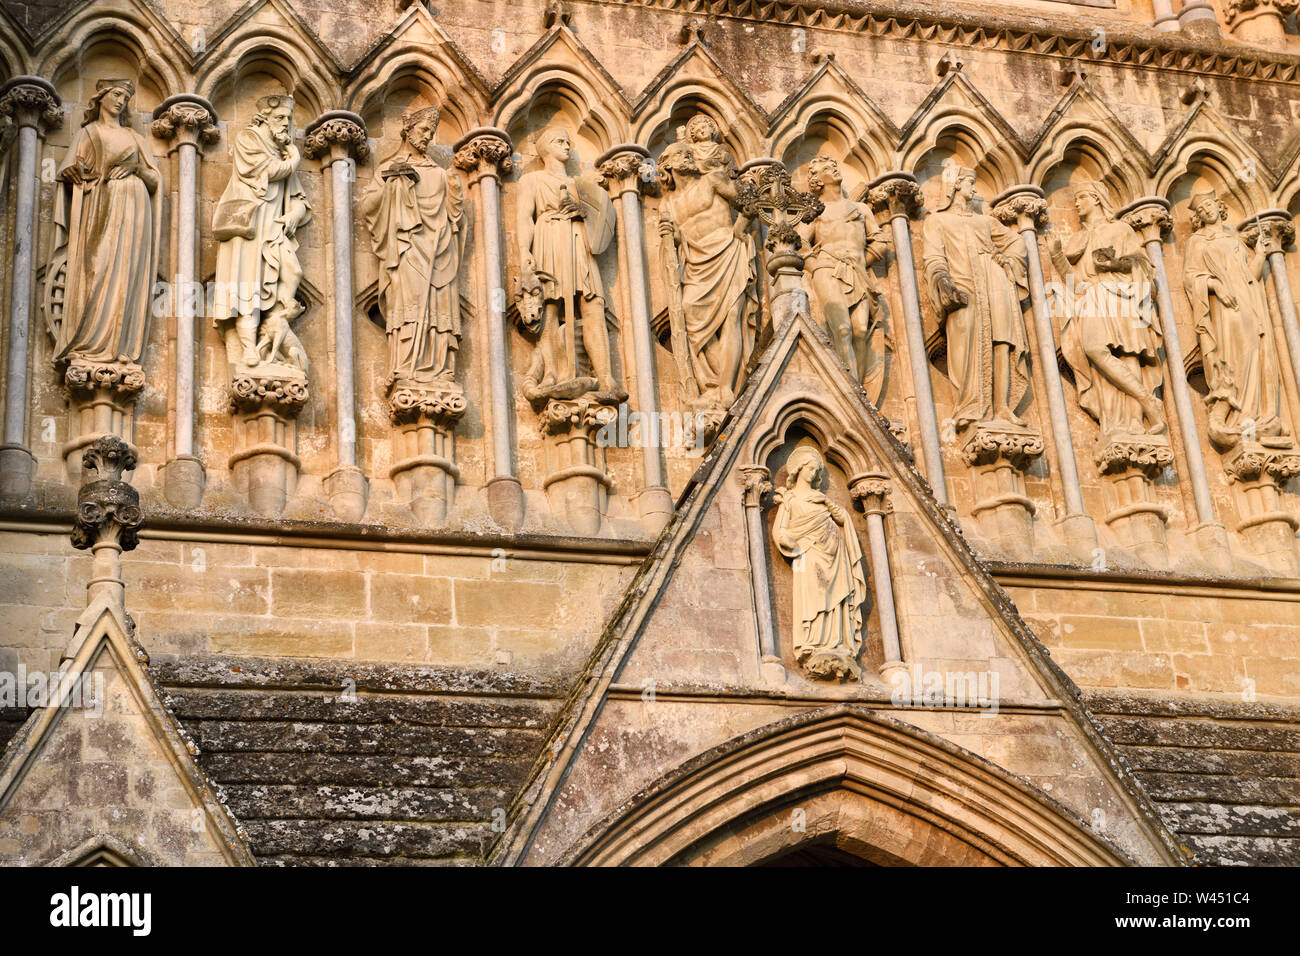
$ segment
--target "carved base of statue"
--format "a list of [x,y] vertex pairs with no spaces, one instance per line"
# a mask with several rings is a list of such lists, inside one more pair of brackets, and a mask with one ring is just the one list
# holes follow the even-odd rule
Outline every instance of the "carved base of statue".
[[691,403],[690,408],[695,425],[693,446],[702,450],[707,448],[716,437],[728,413],[728,409],[715,403],[706,397],[702,397]]
[[1173,453],[1166,435],[1131,435],[1113,434],[1096,449],[1095,460],[1100,472],[1111,479],[1109,496],[1111,508],[1104,520],[1116,533],[1127,547],[1133,549],[1144,562],[1157,567],[1166,567],[1168,563],[1166,528],[1168,517],[1167,511],[1153,500],[1152,484],[1161,471],[1173,462]]
[[296,417],[309,398],[307,377],[298,367],[278,363],[268,363],[254,368],[236,366],[231,388],[230,408],[234,416],[234,451],[228,462],[235,484],[254,510],[269,516],[279,516],[296,487],[302,463],[293,450],[296,446]]
[[844,653],[832,651],[806,651],[796,655],[796,661],[808,676],[818,680],[859,681],[863,672],[856,660]]
[[1300,524],[1296,517],[1283,509],[1282,488],[1292,478],[1300,474],[1300,452],[1289,437],[1241,443],[1224,457],[1224,466],[1232,484],[1242,519],[1236,528],[1247,541],[1253,554],[1265,560],[1273,570],[1288,574],[1300,574],[1300,557],[1297,553],[1295,533]]
[[543,483],[553,514],[564,519],[578,535],[594,536],[599,533],[612,482],[605,470],[605,451],[596,440],[596,435],[603,427],[617,419],[617,396],[591,393],[572,400],[548,400],[539,414],[546,436],[548,474]]
[[364,515],[367,507],[369,487],[364,473],[356,465],[341,465],[326,476],[323,482],[323,489],[329,500],[332,512],[341,520],[353,523],[360,521]]
[[1042,436],[1031,428],[999,421],[977,422],[968,429],[962,448],[963,459],[973,471],[976,503],[972,511],[986,537],[1015,560],[1030,560],[1033,556],[1033,519],[1035,507],[1027,495],[1024,475],[1034,460],[1043,454],[1045,447]]
[[82,460],[85,449],[101,436],[114,435],[130,443],[131,424],[134,405],[145,384],[144,370],[136,363],[122,362],[107,363],[91,361],[74,356],[66,365],[63,378],[70,395],[69,441],[62,448],[69,480],[75,484],[80,484]]
[[454,454],[454,427],[467,408],[463,388],[453,381],[430,383],[412,383],[397,381],[390,385],[388,399],[390,416],[397,429],[393,439],[394,464],[389,473],[395,484],[398,500],[407,502],[417,520],[429,528],[442,523],[453,504],[455,484],[459,477]]
[[0,497],[13,498],[24,498],[30,493],[36,464],[34,457],[28,449],[18,444],[0,445]]

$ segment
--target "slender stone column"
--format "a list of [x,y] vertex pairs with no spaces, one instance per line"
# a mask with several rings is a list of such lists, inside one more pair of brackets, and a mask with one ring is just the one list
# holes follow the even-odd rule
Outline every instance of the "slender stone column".
[[466,172],[471,188],[477,192],[477,235],[484,274],[493,442],[493,460],[494,476],[485,487],[490,513],[499,526],[511,531],[518,530],[523,521],[523,493],[515,465],[512,420],[513,396],[506,349],[506,297],[503,282],[499,188],[499,175],[513,168],[511,143],[507,134],[499,129],[485,127],[472,130],[456,144],[455,165]]
[[1168,202],[1161,197],[1144,197],[1119,210],[1119,216],[1139,234],[1155,271],[1157,303],[1166,353],[1166,372],[1178,414],[1180,431],[1199,523],[1192,533],[1205,557],[1219,569],[1231,568],[1231,558],[1225,527],[1218,521],[1209,487],[1201,442],[1194,415],[1191,394],[1186,377],[1183,348],[1170,294],[1170,289],[1163,253],[1163,241],[1170,235],[1173,225]]
[[1220,28],[1214,7],[1206,0],[1185,0],[1178,14],[1179,28],[1187,33],[1207,38],[1216,38],[1220,36]]
[[916,401],[922,451],[927,473],[935,497],[945,508],[949,505],[939,432],[922,322],[918,283],[912,248],[909,219],[923,216],[924,208],[919,185],[914,177],[906,172],[892,171],[881,175],[868,186],[867,198],[876,212],[887,212],[890,217],[899,272],[909,359]]
[[354,310],[352,185],[355,181],[355,162],[367,159],[370,153],[364,121],[357,114],[341,110],[332,110],[321,114],[306,130],[304,153],[309,158],[321,158],[322,167],[330,170],[332,193],[332,246],[333,252],[336,400],[338,466],[325,478],[324,487],[336,515],[346,521],[359,522],[365,511],[368,494],[367,480],[357,464],[353,319]]
[[860,475],[850,480],[849,489],[854,501],[862,510],[866,518],[874,591],[881,630],[884,660],[879,673],[891,684],[893,672],[905,671],[892,585],[892,578],[885,534],[884,517],[892,511],[889,482],[887,474],[873,472]]
[[30,492],[36,460],[27,445],[28,363],[36,223],[35,219],[37,169],[41,134],[48,128],[56,128],[62,124],[61,101],[51,83],[39,77],[18,75],[0,87],[0,116],[8,116],[18,128],[15,216],[12,251],[8,350],[7,355],[3,443],[0,447],[0,496],[24,497]]
[[202,312],[203,290],[197,282],[198,204],[198,169],[201,155],[199,146],[216,143],[220,136],[215,109],[205,98],[192,94],[180,94],[164,100],[154,112],[153,135],[172,142],[177,161],[176,267],[171,297],[176,323],[175,379],[172,398],[174,413],[173,457],[164,466],[164,493],[170,505],[186,511],[199,506],[206,482],[204,465],[195,452],[195,319]]
[[1048,306],[1038,240],[1038,230],[1047,223],[1047,204],[1041,188],[1024,184],[1007,190],[993,200],[993,214],[1001,221],[1019,232],[1026,245],[1031,304],[1036,334],[1039,365],[1044,378],[1047,404],[1054,439],[1057,468],[1061,478],[1066,514],[1060,523],[1063,536],[1074,555],[1090,559],[1098,545],[1095,523],[1085,510],[1062,382],[1056,356],[1057,346]]
[[614,147],[598,158],[597,165],[604,183],[621,209],[618,221],[620,246],[629,290],[631,331],[636,365],[637,401],[641,418],[643,488],[636,498],[638,514],[650,533],[658,534],[672,515],[673,503],[664,476],[658,415],[659,409],[653,333],[651,328],[643,218],[640,195],[652,181],[641,175],[642,168],[650,163],[648,151],[636,144],[624,144]]
[[1271,209],[1259,213],[1238,227],[1247,243],[1253,247],[1259,240],[1261,229],[1271,235],[1271,242],[1266,237],[1268,263],[1280,312],[1281,323],[1286,341],[1295,382],[1300,388],[1300,324],[1286,266],[1284,248],[1294,242],[1296,231],[1291,216],[1286,210]]
[[768,468],[750,464],[739,469],[744,489],[743,499],[754,602],[756,612],[760,655],[760,671],[764,681],[770,683],[785,683],[786,672],[780,656],[768,564],[768,548],[762,514],[764,502],[772,491],[771,477]]
[[1173,11],[1172,0],[1154,0],[1153,5],[1154,16],[1153,25],[1155,29],[1166,32],[1172,32],[1179,30],[1179,22],[1177,14]]

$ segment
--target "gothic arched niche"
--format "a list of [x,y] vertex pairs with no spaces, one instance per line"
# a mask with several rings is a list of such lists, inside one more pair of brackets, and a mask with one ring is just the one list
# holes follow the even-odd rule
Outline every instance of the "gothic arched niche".
[[713,99],[698,92],[690,91],[680,94],[669,106],[642,118],[635,141],[645,146],[654,161],[658,160],[664,149],[678,138],[679,132],[694,115],[703,114],[712,119],[722,136],[723,143],[731,152],[739,167],[756,155],[756,145],[749,141],[737,120],[739,113],[735,109],[730,113],[716,104]]
[[326,108],[325,103],[335,101],[331,91],[323,87],[314,73],[300,69],[291,51],[268,45],[262,45],[229,55],[222,63],[205,75],[200,90],[211,102],[228,129],[237,131],[249,123],[256,112],[256,102],[263,96],[290,94],[294,100],[294,130],[299,133]]
[[[833,444],[828,451],[826,438],[817,423],[802,418],[788,425],[780,444],[772,448],[760,463],[767,467],[772,477],[775,498],[789,489],[792,477],[787,464],[796,450],[805,447],[815,449],[824,462],[819,489],[833,503],[843,509],[847,516],[845,531],[857,535],[860,545],[866,539],[848,489],[851,466]],[[777,634],[782,661],[790,673],[804,673],[795,662],[794,633],[798,622],[794,620],[794,573],[790,559],[782,554],[772,538],[778,510],[775,505],[764,512],[765,543],[768,549],[777,624]],[[884,661],[878,618],[868,583],[865,600],[862,606],[861,652],[855,661],[865,674],[877,674]],[[865,583],[872,580],[865,556],[861,560],[860,572]]]
[[841,170],[845,192],[851,198],[858,199],[869,181],[883,169],[878,169],[844,117],[835,112],[824,110],[813,117],[806,126],[802,135],[796,136],[780,150],[778,157],[795,174],[798,188],[806,188],[807,164],[819,155],[828,156],[836,161]]
[[1040,168],[1041,180],[1035,183],[1043,189],[1049,205],[1049,218],[1054,229],[1072,231],[1078,228],[1078,219],[1073,200],[1073,187],[1084,181],[1098,181],[1107,185],[1114,207],[1118,209],[1142,194],[1142,183],[1136,182],[1124,165],[1116,160],[1115,153],[1102,143],[1087,137],[1078,137],[1062,150],[1059,161],[1050,166]]

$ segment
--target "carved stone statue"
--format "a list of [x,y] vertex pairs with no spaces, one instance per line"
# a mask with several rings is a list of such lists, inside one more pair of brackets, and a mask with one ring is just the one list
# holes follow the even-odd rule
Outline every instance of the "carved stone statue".
[[[121,376],[137,377],[136,392],[145,384],[138,367],[148,327],[153,283],[157,269],[159,216],[156,206],[160,177],[144,138],[129,127],[129,106],[136,89],[130,79],[101,79],[85,112],[83,127],[58,174],[60,183],[55,200],[55,249],[46,287],[45,312],[55,343],[56,366],[91,366],[97,379],[115,378],[117,386],[130,385]],[[68,368],[70,385],[78,371]]]
[[930,298],[946,334],[949,374],[956,390],[954,418],[957,429],[992,420],[1023,427],[1024,423],[1015,413],[1029,388],[1028,337],[1017,286],[1027,288],[1024,242],[1020,235],[974,207],[976,177],[973,170],[962,168],[949,188],[945,205],[925,218],[923,228],[923,272]]
[[779,551],[793,562],[793,644],[796,660],[812,676],[819,679],[857,679],[862,672],[856,660],[862,648],[863,607],[868,595],[864,574],[861,547],[849,514],[818,489],[824,474],[824,462],[819,451],[809,446],[799,446],[787,461],[787,488],[777,494],[778,505],[772,534]]
[[887,233],[879,228],[868,205],[850,200],[843,189],[841,173],[835,160],[819,155],[808,164],[808,189],[823,202],[823,212],[816,220],[799,228],[801,238],[811,246],[804,260],[818,307],[831,339],[856,381],[863,385],[872,401],[879,405],[884,392],[886,332],[881,315],[881,293],[869,269],[883,256],[888,243]]
[[[524,389],[529,400],[572,399],[594,391],[615,403],[626,398],[613,375],[610,344],[605,314],[606,300],[596,256],[607,250],[615,232],[615,212],[608,194],[592,178],[568,175],[565,166],[572,152],[569,133],[553,126],[540,133],[537,146],[542,168],[523,175],[519,181],[516,227],[521,261],[520,312],[525,325],[541,333]],[[580,367],[577,345],[579,335],[594,377]]]
[[259,98],[255,117],[233,142],[233,172],[214,214],[213,229],[218,246],[214,301],[214,324],[224,332],[228,358],[232,365],[252,370],[265,365],[287,364],[305,374],[308,359],[289,325],[303,309],[295,296],[303,275],[297,255],[297,230],[311,220],[311,211],[296,172],[302,158],[292,140],[293,99],[285,94]]
[[360,210],[370,232],[374,250],[380,262],[379,301],[386,323],[390,361],[390,381],[395,385],[452,382],[455,371],[455,356],[461,332],[458,274],[465,241],[463,188],[457,175],[449,175],[427,155],[440,115],[436,106],[406,113],[402,121],[402,144],[360,200]]
[[1161,336],[1153,300],[1153,268],[1134,228],[1115,218],[1106,186],[1097,182],[1083,182],[1074,189],[1074,202],[1083,228],[1064,242],[1054,235],[1048,244],[1054,266],[1066,284],[1067,315],[1060,346],[1077,379],[1080,405],[1100,424],[1103,441],[1114,435],[1164,434],[1167,427],[1156,392],[1163,380],[1158,354]]
[[1209,388],[1209,438],[1221,450],[1227,450],[1244,439],[1268,444],[1271,438],[1290,445],[1289,433],[1283,422],[1280,372],[1263,278],[1267,268],[1267,242],[1262,241],[1253,253],[1236,231],[1225,224],[1227,208],[1212,191],[1192,196],[1189,212],[1194,230],[1185,250],[1183,284],[1191,306],[1201,348],[1204,371]]
[[674,355],[688,403],[722,413],[733,403],[738,388],[746,325],[757,306],[753,248],[746,236],[751,220],[732,211],[742,206],[734,162],[714,122],[704,115],[694,116],[662,154],[657,165],[666,191],[659,215],[660,254],[668,291]]

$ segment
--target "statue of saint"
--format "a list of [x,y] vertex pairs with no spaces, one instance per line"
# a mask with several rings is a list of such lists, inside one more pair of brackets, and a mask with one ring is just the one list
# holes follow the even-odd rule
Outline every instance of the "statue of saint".
[[1276,438],[1289,445],[1289,433],[1283,422],[1280,371],[1263,277],[1268,266],[1266,237],[1261,236],[1257,250],[1252,252],[1235,229],[1225,223],[1227,208],[1212,191],[1193,195],[1189,211],[1194,231],[1185,248],[1183,279],[1201,349],[1204,372],[1209,388],[1209,438],[1221,450],[1228,450],[1244,439],[1265,442]]
[[884,391],[885,349],[888,337],[881,313],[881,294],[870,269],[883,256],[888,244],[887,234],[878,226],[868,205],[848,199],[836,160],[820,155],[807,164],[808,189],[823,202],[824,210],[814,222],[798,226],[801,237],[810,247],[804,261],[817,306],[832,341],[856,381],[863,385],[872,401],[879,406]]
[[1061,349],[1075,374],[1081,407],[1099,422],[1102,438],[1165,433],[1167,427],[1160,403],[1154,395],[1163,380],[1158,354],[1162,340],[1153,300],[1154,271],[1136,231],[1115,218],[1106,186],[1093,181],[1080,183],[1073,194],[1082,229],[1064,242],[1054,235],[1048,243],[1053,264],[1066,284],[1067,315],[1061,337]]
[[427,155],[441,115],[436,106],[408,112],[402,117],[401,144],[358,203],[380,262],[379,301],[386,324],[390,361],[390,381],[404,385],[454,381],[455,357],[461,332],[458,274],[466,235],[463,222],[464,196],[460,178],[445,171]]
[[777,494],[778,505],[772,533],[780,553],[793,561],[793,644],[796,661],[816,678],[842,680],[861,676],[857,658],[862,648],[863,612],[867,591],[860,543],[848,513],[818,489],[824,474],[824,462],[818,450],[806,445],[796,448],[787,461],[787,488]]
[[666,192],[659,213],[660,254],[668,291],[674,355],[688,402],[724,410],[732,404],[739,386],[745,331],[758,305],[752,244],[747,236],[751,220],[732,211],[740,205],[735,164],[714,122],[704,115],[695,115],[661,155],[658,166]]
[[962,167],[948,188],[945,205],[925,218],[923,228],[923,272],[930,298],[946,335],[949,375],[956,390],[954,421],[959,430],[974,423],[994,420],[1017,426],[1026,424],[1015,414],[1029,389],[1028,338],[1017,286],[1027,289],[1024,241],[1020,235],[975,208],[975,171]]
[[255,117],[233,142],[233,172],[214,214],[213,229],[218,245],[214,300],[214,324],[223,331],[229,362],[249,369],[283,361],[307,372],[306,357],[289,325],[304,308],[295,296],[303,275],[297,255],[297,230],[311,220],[311,212],[296,171],[302,158],[293,143],[292,126],[293,99],[286,95],[269,95],[257,100]]
[[[552,127],[540,132],[536,146],[543,168],[527,173],[519,179],[516,231],[522,269],[521,308],[526,326],[540,327],[540,336],[524,393],[530,398],[573,399],[592,391],[608,396],[615,402],[626,399],[613,374],[603,285],[596,257],[607,249],[615,232],[615,211],[609,196],[591,177],[569,176],[565,168],[572,151],[569,133],[562,128]],[[594,376],[579,367],[578,335]],[[531,301],[540,304],[535,310],[527,305]]]
[[96,90],[85,112],[82,128],[58,173],[54,218],[56,241],[45,297],[45,313],[55,340],[55,363],[62,365],[75,358],[93,362],[138,365],[148,326],[158,257],[160,216],[156,207],[160,177],[144,138],[130,127],[129,105],[136,88],[128,79],[99,79]]

